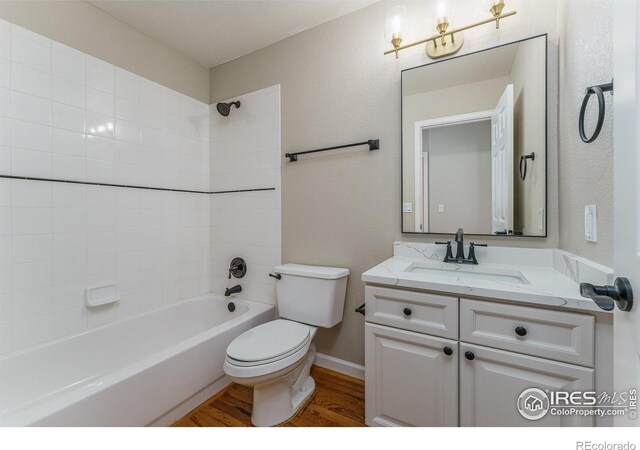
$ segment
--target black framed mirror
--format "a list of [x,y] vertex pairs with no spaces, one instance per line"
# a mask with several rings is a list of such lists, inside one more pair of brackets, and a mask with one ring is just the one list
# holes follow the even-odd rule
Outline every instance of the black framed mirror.
[[402,71],[402,233],[453,234],[462,227],[466,234],[545,237],[547,232],[547,38],[545,34],[408,69]]

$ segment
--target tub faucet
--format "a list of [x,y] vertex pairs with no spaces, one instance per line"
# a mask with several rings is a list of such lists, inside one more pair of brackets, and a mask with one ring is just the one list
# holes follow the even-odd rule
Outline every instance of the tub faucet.
[[224,296],[228,297],[232,294],[240,293],[242,291],[242,287],[239,285],[237,285],[230,288],[226,288]]

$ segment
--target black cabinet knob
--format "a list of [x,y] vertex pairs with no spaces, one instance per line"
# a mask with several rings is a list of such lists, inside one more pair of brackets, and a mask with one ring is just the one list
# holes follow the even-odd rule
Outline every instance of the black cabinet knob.
[[407,316],[411,316],[412,312],[413,311],[409,308],[405,307],[403,311],[404,315]]
[[475,359],[475,355],[474,353],[470,351],[466,351],[464,355],[467,360],[471,360],[470,361]]
[[453,354],[453,350],[452,348],[447,346],[443,348],[443,351],[445,355],[449,356]]
[[519,336],[523,337],[524,336],[528,333],[527,332],[526,328],[522,327],[523,326],[519,326],[515,328],[515,333]]

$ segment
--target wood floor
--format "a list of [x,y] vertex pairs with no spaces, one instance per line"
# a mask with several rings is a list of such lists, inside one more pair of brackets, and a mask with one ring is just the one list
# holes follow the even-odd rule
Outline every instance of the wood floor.
[[[310,400],[291,420],[280,426],[293,427],[364,427],[364,382],[324,368],[313,366],[311,374],[315,381],[316,385],[315,391]],[[172,425],[178,427],[247,427],[252,426],[250,418],[252,409],[252,389],[241,385],[232,384],[177,421]]]

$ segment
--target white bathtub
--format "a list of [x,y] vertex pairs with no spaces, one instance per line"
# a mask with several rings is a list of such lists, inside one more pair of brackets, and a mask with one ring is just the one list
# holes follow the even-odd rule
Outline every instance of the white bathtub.
[[231,299],[237,307],[232,314],[227,308],[230,299],[216,294],[209,294],[166,307],[156,311],[95,329],[0,358],[0,426],[129,426],[168,425],[229,383],[222,371],[227,346],[235,337],[252,327],[273,319],[275,312],[273,306],[239,299]]

